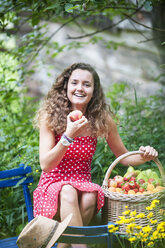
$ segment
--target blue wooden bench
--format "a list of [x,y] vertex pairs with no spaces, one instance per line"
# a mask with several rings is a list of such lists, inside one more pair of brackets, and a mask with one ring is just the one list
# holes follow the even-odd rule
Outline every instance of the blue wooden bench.
[[[107,248],[113,248],[113,236],[108,231],[108,225],[99,225],[97,226],[86,226],[80,227],[68,226],[63,235],[59,238],[58,242],[62,243],[83,244],[103,244],[103,243],[107,244]],[[10,170],[0,171],[0,188],[3,188],[17,186],[22,186],[23,188],[24,199],[25,201],[28,218],[28,221],[30,221],[34,218],[33,215],[33,208],[30,194],[29,190],[28,185],[33,182],[33,177],[28,174],[32,172],[32,171],[30,166],[24,166],[24,164],[20,164],[19,168],[12,169]],[[12,238],[1,239],[0,242],[0,248],[18,248],[17,244],[16,246],[16,241],[18,237],[10,237]],[[57,246],[57,242],[53,247],[55,248]],[[111,224],[113,223],[109,223],[107,224]]]

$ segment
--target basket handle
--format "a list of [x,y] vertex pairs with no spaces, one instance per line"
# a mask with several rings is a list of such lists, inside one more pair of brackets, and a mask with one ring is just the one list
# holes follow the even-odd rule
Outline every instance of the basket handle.
[[[103,185],[102,186],[108,187],[108,180],[110,176],[112,171],[114,168],[119,162],[121,160],[126,157],[131,156],[129,155],[142,154],[145,152],[141,151],[130,151],[132,152],[128,152],[124,154],[123,154],[117,158],[116,159],[109,167],[106,173],[103,181]],[[153,161],[156,163],[158,167],[162,178],[163,184],[164,187],[165,185],[165,172],[161,163],[158,158],[155,158]]]

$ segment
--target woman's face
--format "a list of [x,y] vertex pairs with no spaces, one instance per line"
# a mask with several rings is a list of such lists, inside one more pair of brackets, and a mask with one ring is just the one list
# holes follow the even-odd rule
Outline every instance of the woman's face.
[[94,84],[93,75],[87,70],[77,69],[73,71],[68,81],[67,94],[67,96],[70,101],[72,105],[72,109],[74,110],[76,109],[81,110],[84,114],[87,107],[87,106],[91,99],[93,95],[94,88]]

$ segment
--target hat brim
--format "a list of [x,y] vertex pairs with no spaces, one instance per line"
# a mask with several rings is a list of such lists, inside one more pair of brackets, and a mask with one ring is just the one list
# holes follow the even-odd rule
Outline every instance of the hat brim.
[[51,248],[61,235],[67,227],[70,222],[71,219],[73,215],[72,213],[70,214],[60,223],[59,223],[58,227],[53,236],[47,245],[46,248]]

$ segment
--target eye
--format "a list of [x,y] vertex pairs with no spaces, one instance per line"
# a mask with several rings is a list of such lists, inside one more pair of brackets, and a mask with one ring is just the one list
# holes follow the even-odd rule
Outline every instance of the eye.
[[72,81],[71,84],[76,85],[78,83],[76,81]]
[[90,82],[86,82],[83,84],[87,87],[91,87],[91,83]]

